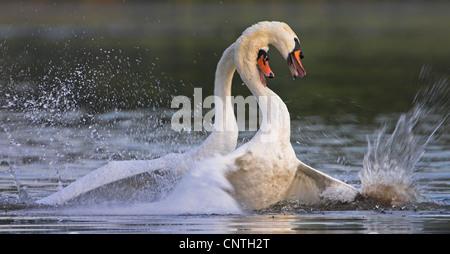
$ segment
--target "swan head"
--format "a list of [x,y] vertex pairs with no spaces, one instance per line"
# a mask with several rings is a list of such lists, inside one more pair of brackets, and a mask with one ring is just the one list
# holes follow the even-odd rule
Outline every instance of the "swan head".
[[294,38],[295,45],[294,49],[290,52],[287,58],[288,65],[292,75],[294,79],[300,76],[302,79],[306,74],[306,72],[300,60],[304,58],[304,54],[299,41],[297,38]]
[[[273,45],[281,54],[287,62],[293,78],[303,77],[307,74],[301,62],[304,57],[304,54],[298,37],[288,25],[282,22],[274,21],[264,21],[255,24],[245,30],[236,42],[236,66],[239,72],[245,71],[245,72],[257,75],[261,78],[261,83],[266,86],[264,76],[269,77],[275,77],[268,65],[268,55],[269,45]],[[257,64],[252,64],[248,62],[248,59],[254,60],[256,58]]]
[[260,80],[263,85],[266,86],[266,82],[265,77],[273,78],[274,76],[274,74],[270,68],[269,65],[268,47],[267,47],[260,49],[258,52],[257,61],[257,65],[259,72]]

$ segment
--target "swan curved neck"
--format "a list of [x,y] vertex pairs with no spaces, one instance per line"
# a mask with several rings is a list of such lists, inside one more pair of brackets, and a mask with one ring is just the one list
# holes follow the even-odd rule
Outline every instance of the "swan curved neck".
[[238,136],[238,128],[231,100],[231,88],[233,76],[236,69],[234,61],[234,44],[227,48],[218,63],[215,76],[214,91],[214,114],[215,119],[214,123],[214,127],[211,133],[205,141],[196,149],[192,151],[193,155],[196,157],[212,156],[218,152],[223,155],[232,151],[236,148]]
[[217,66],[215,77],[214,91],[215,115],[214,131],[237,131],[237,125],[231,100],[231,89],[233,76],[236,69],[234,59],[235,48],[233,43],[224,52]]
[[235,59],[236,67],[242,79],[252,93],[256,98],[263,116],[263,121],[257,135],[269,134],[271,140],[290,139],[290,116],[287,107],[278,95],[261,83],[258,67],[256,66],[255,62],[259,49],[266,47],[274,41],[276,37],[271,29],[263,25],[258,26],[254,26],[252,30],[244,32],[242,36],[237,40],[235,48]]
[[269,142],[280,141],[286,141],[290,142],[290,115],[286,105],[280,97],[275,93],[267,87],[259,88],[258,85],[262,86],[260,83],[256,84],[256,88],[251,90],[253,94],[256,98],[260,109],[262,114],[262,122],[259,130],[256,135],[261,139]]

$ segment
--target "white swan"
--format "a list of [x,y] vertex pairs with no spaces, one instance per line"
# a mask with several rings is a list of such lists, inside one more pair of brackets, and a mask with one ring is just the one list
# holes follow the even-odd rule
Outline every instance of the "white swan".
[[304,56],[298,38],[287,24],[280,22],[260,22],[246,29],[235,44],[235,64],[238,72],[257,100],[264,118],[259,130],[251,140],[230,153],[217,160],[214,170],[225,171],[226,177],[232,186],[231,194],[244,209],[260,209],[287,198],[294,198],[304,203],[316,203],[326,199],[350,201],[357,195],[358,191],[353,187],[318,171],[306,165],[297,159],[290,141],[290,116],[287,108],[279,96],[269,89],[259,77],[259,68],[248,59],[255,59],[260,49],[268,49],[269,44],[274,45],[288,62],[290,70],[294,78],[303,77],[306,73],[300,60]]
[[[38,204],[51,205],[55,205],[62,204],[70,200],[95,189],[108,184],[147,172],[166,175],[170,174],[172,178],[176,178],[180,176],[193,164],[204,159],[220,154],[225,154],[234,150],[237,143],[238,129],[231,101],[231,86],[234,73],[236,69],[234,63],[234,51],[232,47],[224,52],[217,66],[215,77],[214,90],[216,104],[215,111],[215,118],[214,129],[206,140],[199,146],[185,153],[171,153],[159,158],[151,160],[116,161],[110,162],[104,166],[91,172],[59,191],[55,193],[37,201]],[[222,108],[216,106],[223,105]]]
[[[306,203],[318,202],[324,199],[352,200],[358,192],[355,188],[320,172],[306,165],[297,159],[290,143],[290,117],[286,106],[276,94],[267,88],[263,74],[270,77],[274,75],[261,59],[261,49],[267,52],[269,43],[274,45],[288,62],[290,70],[294,78],[306,75],[300,60],[303,56],[298,38],[288,25],[281,22],[260,22],[247,29],[237,41],[226,50],[222,58],[228,65],[228,71],[233,72],[236,67],[244,82],[256,98],[265,117],[260,129],[250,141],[232,152],[204,162],[196,164],[200,159],[211,158],[215,153],[207,153],[218,144],[228,148],[236,146],[236,139],[231,140],[232,145],[227,145],[226,140],[230,140],[228,134],[220,135],[212,133],[208,139],[198,148],[184,154],[171,154],[152,161],[137,161],[133,167],[121,162],[114,162],[107,165],[102,169],[96,170],[57,193],[37,202],[44,204],[60,204],[85,192],[93,182],[104,184],[141,173],[163,168],[176,168],[183,172],[189,167],[193,168],[188,176],[163,203],[167,202],[172,197],[181,202],[188,204],[193,192],[197,198],[203,199],[209,187],[217,183],[225,192],[214,190],[217,195],[223,195],[227,190],[245,209],[259,209],[286,198],[293,198]],[[189,185],[188,177],[200,179],[215,179],[211,182],[199,182],[199,186]],[[222,177],[222,169],[226,170],[226,178],[232,185],[227,184]],[[220,197],[208,201],[217,202],[224,202]],[[235,201],[226,198],[228,205]],[[235,68],[231,62],[234,54]],[[225,119],[231,121],[227,112]],[[232,75],[224,75],[229,78],[230,84]],[[194,189],[200,186],[203,192]],[[210,204],[205,203],[205,210]],[[210,177],[203,177],[206,173]],[[107,181],[103,177],[113,180]],[[219,92],[216,86],[215,93]]]

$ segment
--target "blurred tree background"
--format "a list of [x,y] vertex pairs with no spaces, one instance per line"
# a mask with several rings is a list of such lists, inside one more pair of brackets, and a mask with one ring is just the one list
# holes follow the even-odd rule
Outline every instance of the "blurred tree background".
[[[277,78],[268,81],[268,86],[284,99],[293,117],[320,115],[328,119],[338,115],[352,114],[362,121],[370,121],[376,114],[408,111],[417,89],[424,84],[418,79],[422,66],[431,66],[435,72],[447,74],[450,66],[450,3],[446,1],[196,1],[87,1],[8,1],[0,3],[0,108],[18,110],[32,107],[63,108],[67,110],[80,109],[95,113],[111,110],[162,107],[170,107],[171,98],[178,95],[192,96],[194,87],[202,87],[204,97],[212,94],[215,69],[224,49],[236,40],[245,28],[259,21],[274,20],[286,22],[299,35],[305,54],[303,63],[308,75],[300,80],[292,81],[285,61],[274,47],[270,50],[271,66]],[[232,95],[250,95],[249,91],[236,74]]]

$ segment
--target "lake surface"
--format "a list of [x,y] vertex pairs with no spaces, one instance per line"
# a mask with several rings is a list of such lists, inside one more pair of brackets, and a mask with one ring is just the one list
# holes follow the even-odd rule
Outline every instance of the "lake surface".
[[[111,203],[45,208],[35,206],[33,201],[47,196],[110,161],[157,158],[170,152],[182,152],[198,145],[207,137],[208,132],[176,132],[170,129],[170,120],[174,112],[170,107],[171,98],[178,95],[192,96],[195,87],[202,87],[204,96],[211,95],[215,68],[223,50],[234,41],[245,28],[261,20],[281,20],[289,24],[300,37],[305,54],[304,65],[308,74],[303,80],[291,81],[285,61],[271,48],[271,66],[277,77],[268,84],[286,103],[291,113],[291,142],[298,158],[321,171],[359,188],[362,184],[358,174],[363,167],[363,159],[368,150],[368,141],[377,136],[377,131],[386,125],[386,135],[390,135],[402,114],[411,111],[420,88],[432,86],[436,78],[420,78],[422,71],[430,69],[445,79],[450,62],[449,2],[421,3],[290,3],[211,3],[176,4],[127,2],[105,5],[98,3],[0,3],[0,233],[179,233],[183,234],[212,233],[287,233],[450,233],[450,136],[447,122],[442,125],[427,144],[419,161],[414,167],[414,182],[423,199],[400,206],[387,206],[361,203],[315,207],[281,203],[264,210],[235,215],[191,215],[185,214],[157,215],[140,211],[113,214],[110,206],[127,207],[122,203]],[[428,103],[436,111],[422,118],[414,129],[415,139],[426,140],[430,135],[430,127],[449,114],[448,104],[441,105],[431,99]],[[235,74],[233,95],[249,95],[248,90]],[[238,144],[248,141],[254,133],[242,130]]]
[[[165,112],[141,111],[112,112],[98,115],[90,124],[79,124],[81,114],[64,119],[64,124],[48,125],[34,122],[22,113],[2,111],[3,129],[1,133],[3,159],[0,173],[1,189],[0,203],[2,207],[0,232],[7,233],[187,233],[389,233],[448,233],[450,229],[450,191],[449,158],[450,136],[447,130],[434,141],[430,143],[417,167],[421,169],[416,176],[416,183],[427,201],[415,202],[400,207],[378,206],[373,204],[314,207],[283,204],[264,210],[235,215],[192,215],[184,214],[160,215],[140,210],[114,213],[114,207],[127,207],[124,203],[83,204],[66,207],[44,208],[34,207],[31,200],[44,197],[111,160],[148,159],[161,156],[169,152],[181,151],[199,144],[206,136],[202,133],[198,134],[174,133],[167,125],[161,123]],[[379,116],[373,125],[360,124],[350,117],[328,124],[318,116],[293,121],[291,141],[298,157],[305,162],[332,176],[358,187],[362,184],[358,176],[367,147],[366,136],[372,136],[380,124],[395,125],[397,115]],[[252,133],[244,131],[240,137],[240,143],[246,142]],[[158,128],[149,128],[160,123]],[[120,193],[122,189],[111,189]]]

